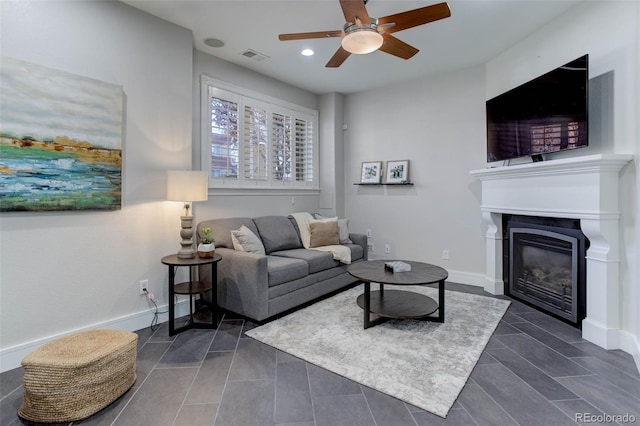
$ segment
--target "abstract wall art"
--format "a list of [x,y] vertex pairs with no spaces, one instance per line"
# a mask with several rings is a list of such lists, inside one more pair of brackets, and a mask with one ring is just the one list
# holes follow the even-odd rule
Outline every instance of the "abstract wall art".
[[0,211],[114,210],[121,209],[123,120],[124,98],[122,87],[93,79],[2,56],[0,67]]

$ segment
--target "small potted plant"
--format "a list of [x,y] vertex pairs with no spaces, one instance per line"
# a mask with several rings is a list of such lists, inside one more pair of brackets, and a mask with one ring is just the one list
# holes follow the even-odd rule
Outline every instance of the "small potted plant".
[[197,248],[198,256],[202,258],[212,258],[215,253],[215,247],[214,242],[215,240],[212,234],[212,229],[208,227],[205,227],[200,230],[200,242]]

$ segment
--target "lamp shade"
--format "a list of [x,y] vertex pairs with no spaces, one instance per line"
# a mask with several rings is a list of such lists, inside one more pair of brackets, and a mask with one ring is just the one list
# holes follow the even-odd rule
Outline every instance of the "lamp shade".
[[344,49],[349,52],[355,54],[365,54],[370,53],[380,48],[384,42],[382,35],[371,29],[363,28],[361,29],[353,30],[343,37],[341,44]]
[[178,171],[168,171],[167,180],[167,200],[174,201],[182,201],[186,202],[197,201],[204,201],[208,199],[208,180],[206,171],[188,171],[180,170]]

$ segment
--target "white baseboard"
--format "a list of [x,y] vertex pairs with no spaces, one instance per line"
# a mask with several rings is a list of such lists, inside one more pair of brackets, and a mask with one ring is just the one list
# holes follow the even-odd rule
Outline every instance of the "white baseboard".
[[[48,342],[73,333],[90,329],[107,328],[128,331],[140,330],[150,325],[154,315],[154,310],[146,310],[118,318],[72,330],[0,350],[0,373],[19,367],[23,358],[38,347]],[[620,349],[632,355],[639,372],[640,370],[640,341],[636,336],[626,331],[619,331],[619,343]],[[455,271],[449,271],[448,281],[481,287],[485,285],[485,275]],[[176,317],[188,315],[188,304],[186,299],[176,303]],[[168,322],[168,313],[159,314],[158,323]],[[167,311],[168,305],[158,306],[159,313]]]
[[626,331],[620,331],[620,349],[632,355],[634,359],[637,368],[640,373],[640,341],[637,337],[630,333]]
[[471,273],[462,271],[448,270],[449,275],[447,281],[456,283],[469,285],[481,287],[484,287],[485,283],[485,277],[483,274]]
[[592,319],[588,316],[582,320],[582,338],[595,344],[605,349],[618,349],[620,345],[621,330],[617,329],[607,329],[605,325]]
[[[106,321],[66,331],[39,339],[0,350],[0,372],[4,372],[21,366],[22,359],[38,347],[46,343],[67,335],[86,330],[104,328],[127,331],[134,331],[143,329],[150,326],[154,316],[155,309],[147,310],[142,311]],[[189,309],[188,299],[180,300],[176,305],[176,317],[188,315]],[[158,323],[162,323],[168,321],[168,305],[158,306],[158,312],[166,312],[158,314]]]

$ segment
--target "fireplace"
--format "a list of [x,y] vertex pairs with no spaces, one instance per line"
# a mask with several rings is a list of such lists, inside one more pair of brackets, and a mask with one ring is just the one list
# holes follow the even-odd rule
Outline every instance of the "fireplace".
[[585,315],[586,301],[586,264],[585,257],[588,246],[588,240],[580,229],[579,221],[566,219],[503,215],[505,243],[503,251],[505,255],[503,273],[506,294],[565,321],[579,328]]
[[620,305],[621,299],[619,269],[621,236],[620,232],[619,187],[619,172],[634,159],[632,155],[607,153],[554,159],[548,161],[482,169],[471,171],[471,175],[481,181],[481,213],[485,227],[486,257],[485,290],[493,294],[502,294],[509,289],[504,282],[503,266],[504,256],[504,235],[502,215],[534,216],[548,218],[573,218],[579,222],[580,228],[590,242],[586,257],[586,312],[581,324],[583,338],[606,349],[619,349],[621,339],[625,337],[620,328]]

